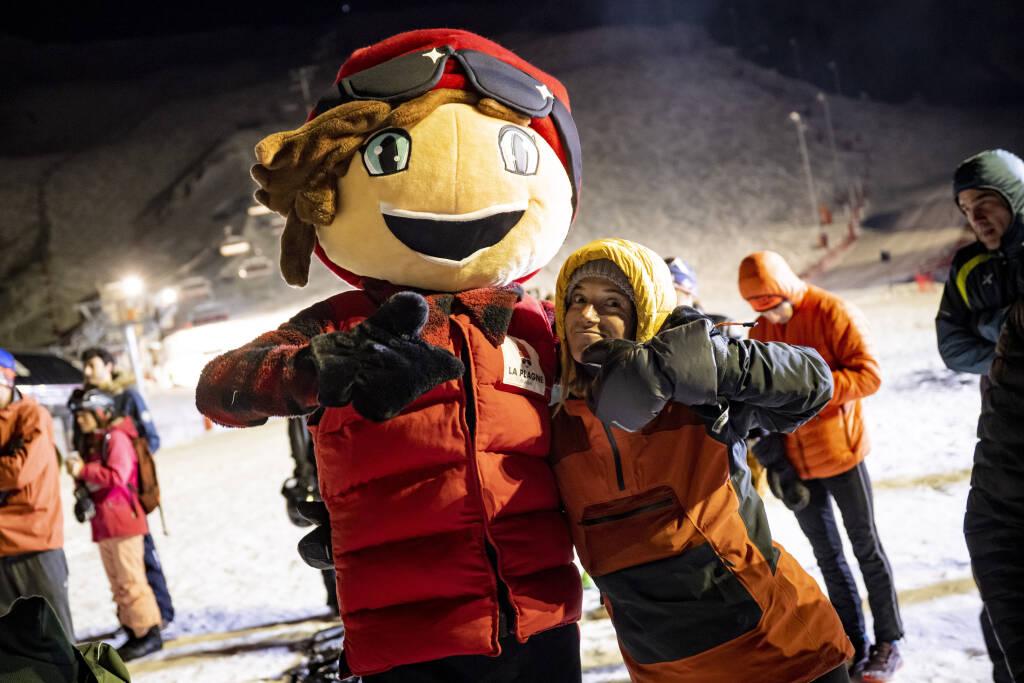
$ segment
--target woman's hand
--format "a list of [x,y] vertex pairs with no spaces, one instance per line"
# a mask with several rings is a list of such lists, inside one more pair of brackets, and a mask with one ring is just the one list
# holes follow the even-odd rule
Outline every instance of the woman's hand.
[[65,467],[70,476],[77,479],[84,466],[83,461],[77,457],[69,457],[65,462]]

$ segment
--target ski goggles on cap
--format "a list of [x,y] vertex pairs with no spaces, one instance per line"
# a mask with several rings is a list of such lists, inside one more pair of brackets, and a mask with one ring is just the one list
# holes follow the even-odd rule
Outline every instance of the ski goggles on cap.
[[529,74],[484,52],[466,49],[460,51],[446,45],[400,56],[342,78],[330,93],[319,101],[312,111],[314,117],[347,102],[361,100],[374,100],[396,103],[411,100],[432,90],[443,78],[449,58],[457,61],[472,89],[530,118],[552,117],[559,136],[573,181],[573,204],[575,208],[581,180],[581,148],[577,130],[570,112],[550,91],[546,85]]

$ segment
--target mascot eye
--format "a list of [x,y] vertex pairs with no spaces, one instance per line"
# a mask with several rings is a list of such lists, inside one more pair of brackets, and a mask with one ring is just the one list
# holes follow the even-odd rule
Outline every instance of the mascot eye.
[[539,153],[536,144],[530,135],[518,127],[512,126],[504,126],[499,133],[499,146],[506,171],[520,175],[536,175],[539,159]]
[[379,176],[397,173],[405,170],[408,165],[411,148],[411,140],[409,134],[401,129],[396,128],[383,131],[373,136],[366,144],[363,150],[363,162],[370,176]]

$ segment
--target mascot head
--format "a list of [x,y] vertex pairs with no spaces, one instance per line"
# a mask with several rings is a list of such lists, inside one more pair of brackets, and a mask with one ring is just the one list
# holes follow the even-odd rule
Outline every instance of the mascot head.
[[268,136],[257,145],[253,177],[261,186],[256,199],[288,219],[282,236],[281,269],[288,284],[305,285],[313,252],[333,272],[359,288],[365,277],[429,291],[460,291],[477,287],[498,286],[524,280],[546,264],[562,245],[574,215],[580,188],[580,144],[563,84],[495,43],[463,30],[436,29],[403,33],[357,51],[342,65],[331,93],[319,102],[304,127]]

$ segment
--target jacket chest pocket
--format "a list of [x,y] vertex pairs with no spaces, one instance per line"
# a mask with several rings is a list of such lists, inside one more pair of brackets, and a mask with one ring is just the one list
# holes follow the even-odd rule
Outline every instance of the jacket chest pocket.
[[685,516],[674,491],[670,487],[664,486],[624,498],[585,507],[579,522],[584,544],[581,554],[585,554],[592,576],[604,574],[666,557],[680,552],[695,531]]
[[594,579],[610,602],[613,623],[618,637],[628,655],[642,665],[675,661],[696,655],[733,640],[753,630],[762,618],[762,610],[750,594],[709,545],[705,543],[673,557],[626,569]]

